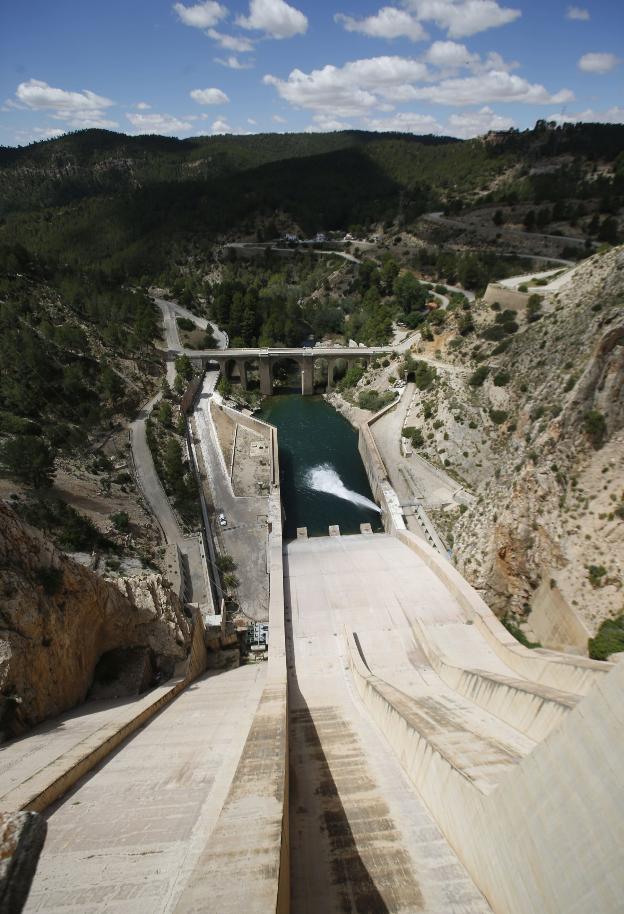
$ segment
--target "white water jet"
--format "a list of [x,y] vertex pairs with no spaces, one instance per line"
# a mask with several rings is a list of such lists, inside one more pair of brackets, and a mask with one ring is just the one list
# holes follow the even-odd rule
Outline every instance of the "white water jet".
[[304,481],[308,488],[313,490],[327,493],[362,507],[381,513],[381,509],[373,501],[358,493],[348,489],[344,484],[334,469],[328,464],[322,464],[311,469],[306,473]]

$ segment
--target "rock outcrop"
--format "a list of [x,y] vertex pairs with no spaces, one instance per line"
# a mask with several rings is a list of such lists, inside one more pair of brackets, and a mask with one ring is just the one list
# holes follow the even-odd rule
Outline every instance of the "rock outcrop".
[[89,692],[98,662],[109,653],[118,660],[125,649],[148,648],[155,675],[163,679],[171,675],[176,664],[187,656],[190,646],[191,628],[180,600],[159,574],[146,574],[112,583],[79,565],[55,548],[43,534],[22,522],[8,506],[0,504],[0,729],[7,735],[14,735],[83,701]]
[[[512,614],[525,619],[532,608],[534,594],[543,581],[558,591],[592,635],[602,620],[624,610],[623,574],[624,566],[624,253],[623,247],[593,257],[578,267],[567,285],[544,301],[544,317],[517,334],[510,348],[492,364],[507,372],[512,380],[504,394],[509,421],[493,434],[487,427],[494,458],[483,465],[489,469],[476,488],[478,499],[455,525],[455,560],[463,574],[484,593],[485,600],[500,615]],[[493,405],[491,395],[499,392],[487,382],[478,396],[482,412]],[[455,465],[461,465],[461,455],[453,455]]]

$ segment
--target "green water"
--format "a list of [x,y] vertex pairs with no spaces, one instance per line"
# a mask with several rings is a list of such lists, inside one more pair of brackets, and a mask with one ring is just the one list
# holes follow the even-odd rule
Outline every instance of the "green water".
[[349,423],[320,397],[285,395],[266,398],[257,417],[276,426],[278,430],[282,501],[286,517],[284,534],[287,539],[295,538],[297,527],[307,527],[309,535],[327,535],[329,524],[338,524],[343,534],[360,533],[360,523],[370,523],[374,530],[382,530],[379,513],[365,502],[373,499],[364,467],[358,451],[358,435]]

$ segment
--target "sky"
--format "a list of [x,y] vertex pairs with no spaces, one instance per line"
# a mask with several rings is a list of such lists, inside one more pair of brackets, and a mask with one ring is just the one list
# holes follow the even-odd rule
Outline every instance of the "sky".
[[508,4],[494,0],[395,0],[384,6],[370,0],[211,0],[197,3],[160,0],[2,0],[0,11],[0,145],[16,146],[89,127],[100,127],[130,134],[151,133],[180,136],[359,129],[443,134],[466,138],[499,129],[532,127],[536,120],[624,122],[624,1],[600,0],[573,5],[552,0],[519,0]]

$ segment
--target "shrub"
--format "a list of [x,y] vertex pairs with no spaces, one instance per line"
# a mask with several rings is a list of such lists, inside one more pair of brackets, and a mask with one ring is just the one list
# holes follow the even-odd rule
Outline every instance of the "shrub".
[[190,332],[195,329],[195,325],[193,321],[188,318],[182,317],[177,317],[177,323],[179,328],[184,331]]
[[236,570],[236,564],[232,556],[226,553],[217,556],[216,560],[216,564],[220,571],[224,573],[232,572]]
[[512,636],[527,648],[537,648],[541,647],[540,642],[531,642],[515,622],[507,617],[501,618],[501,621],[504,626]]
[[498,387],[502,387],[507,385],[510,380],[510,376],[508,372],[501,370],[494,376],[493,381],[494,385]]
[[423,361],[416,361],[414,364],[414,381],[419,390],[426,390],[430,388],[437,376],[437,372],[436,368]]
[[586,433],[594,449],[599,450],[604,443],[607,429],[606,424],[606,419],[602,413],[595,409],[587,412],[584,417],[584,424]]
[[491,409],[489,413],[491,419],[496,425],[500,425],[504,423],[508,417],[508,412],[504,410],[495,409]]
[[471,376],[468,383],[473,387],[481,387],[488,376],[490,370],[488,366],[480,365]]
[[373,390],[360,391],[358,398],[358,406],[362,409],[369,410],[373,412],[377,412],[390,403],[394,398],[393,392],[388,391],[380,393]]
[[597,588],[603,586],[605,580],[603,580],[607,573],[607,571],[605,567],[601,565],[588,565],[588,578],[592,587]]
[[499,341],[505,338],[507,334],[506,328],[500,324],[494,324],[482,330],[481,334],[482,338],[491,341]]
[[624,614],[614,619],[605,620],[601,625],[595,637],[588,640],[589,657],[596,660],[606,660],[611,654],[624,651]]
[[121,533],[127,532],[129,528],[129,516],[124,510],[111,515],[111,521],[116,530]]
[[424,439],[421,428],[409,426],[403,428],[402,435],[410,440],[414,448],[419,448],[423,446],[424,443]]

